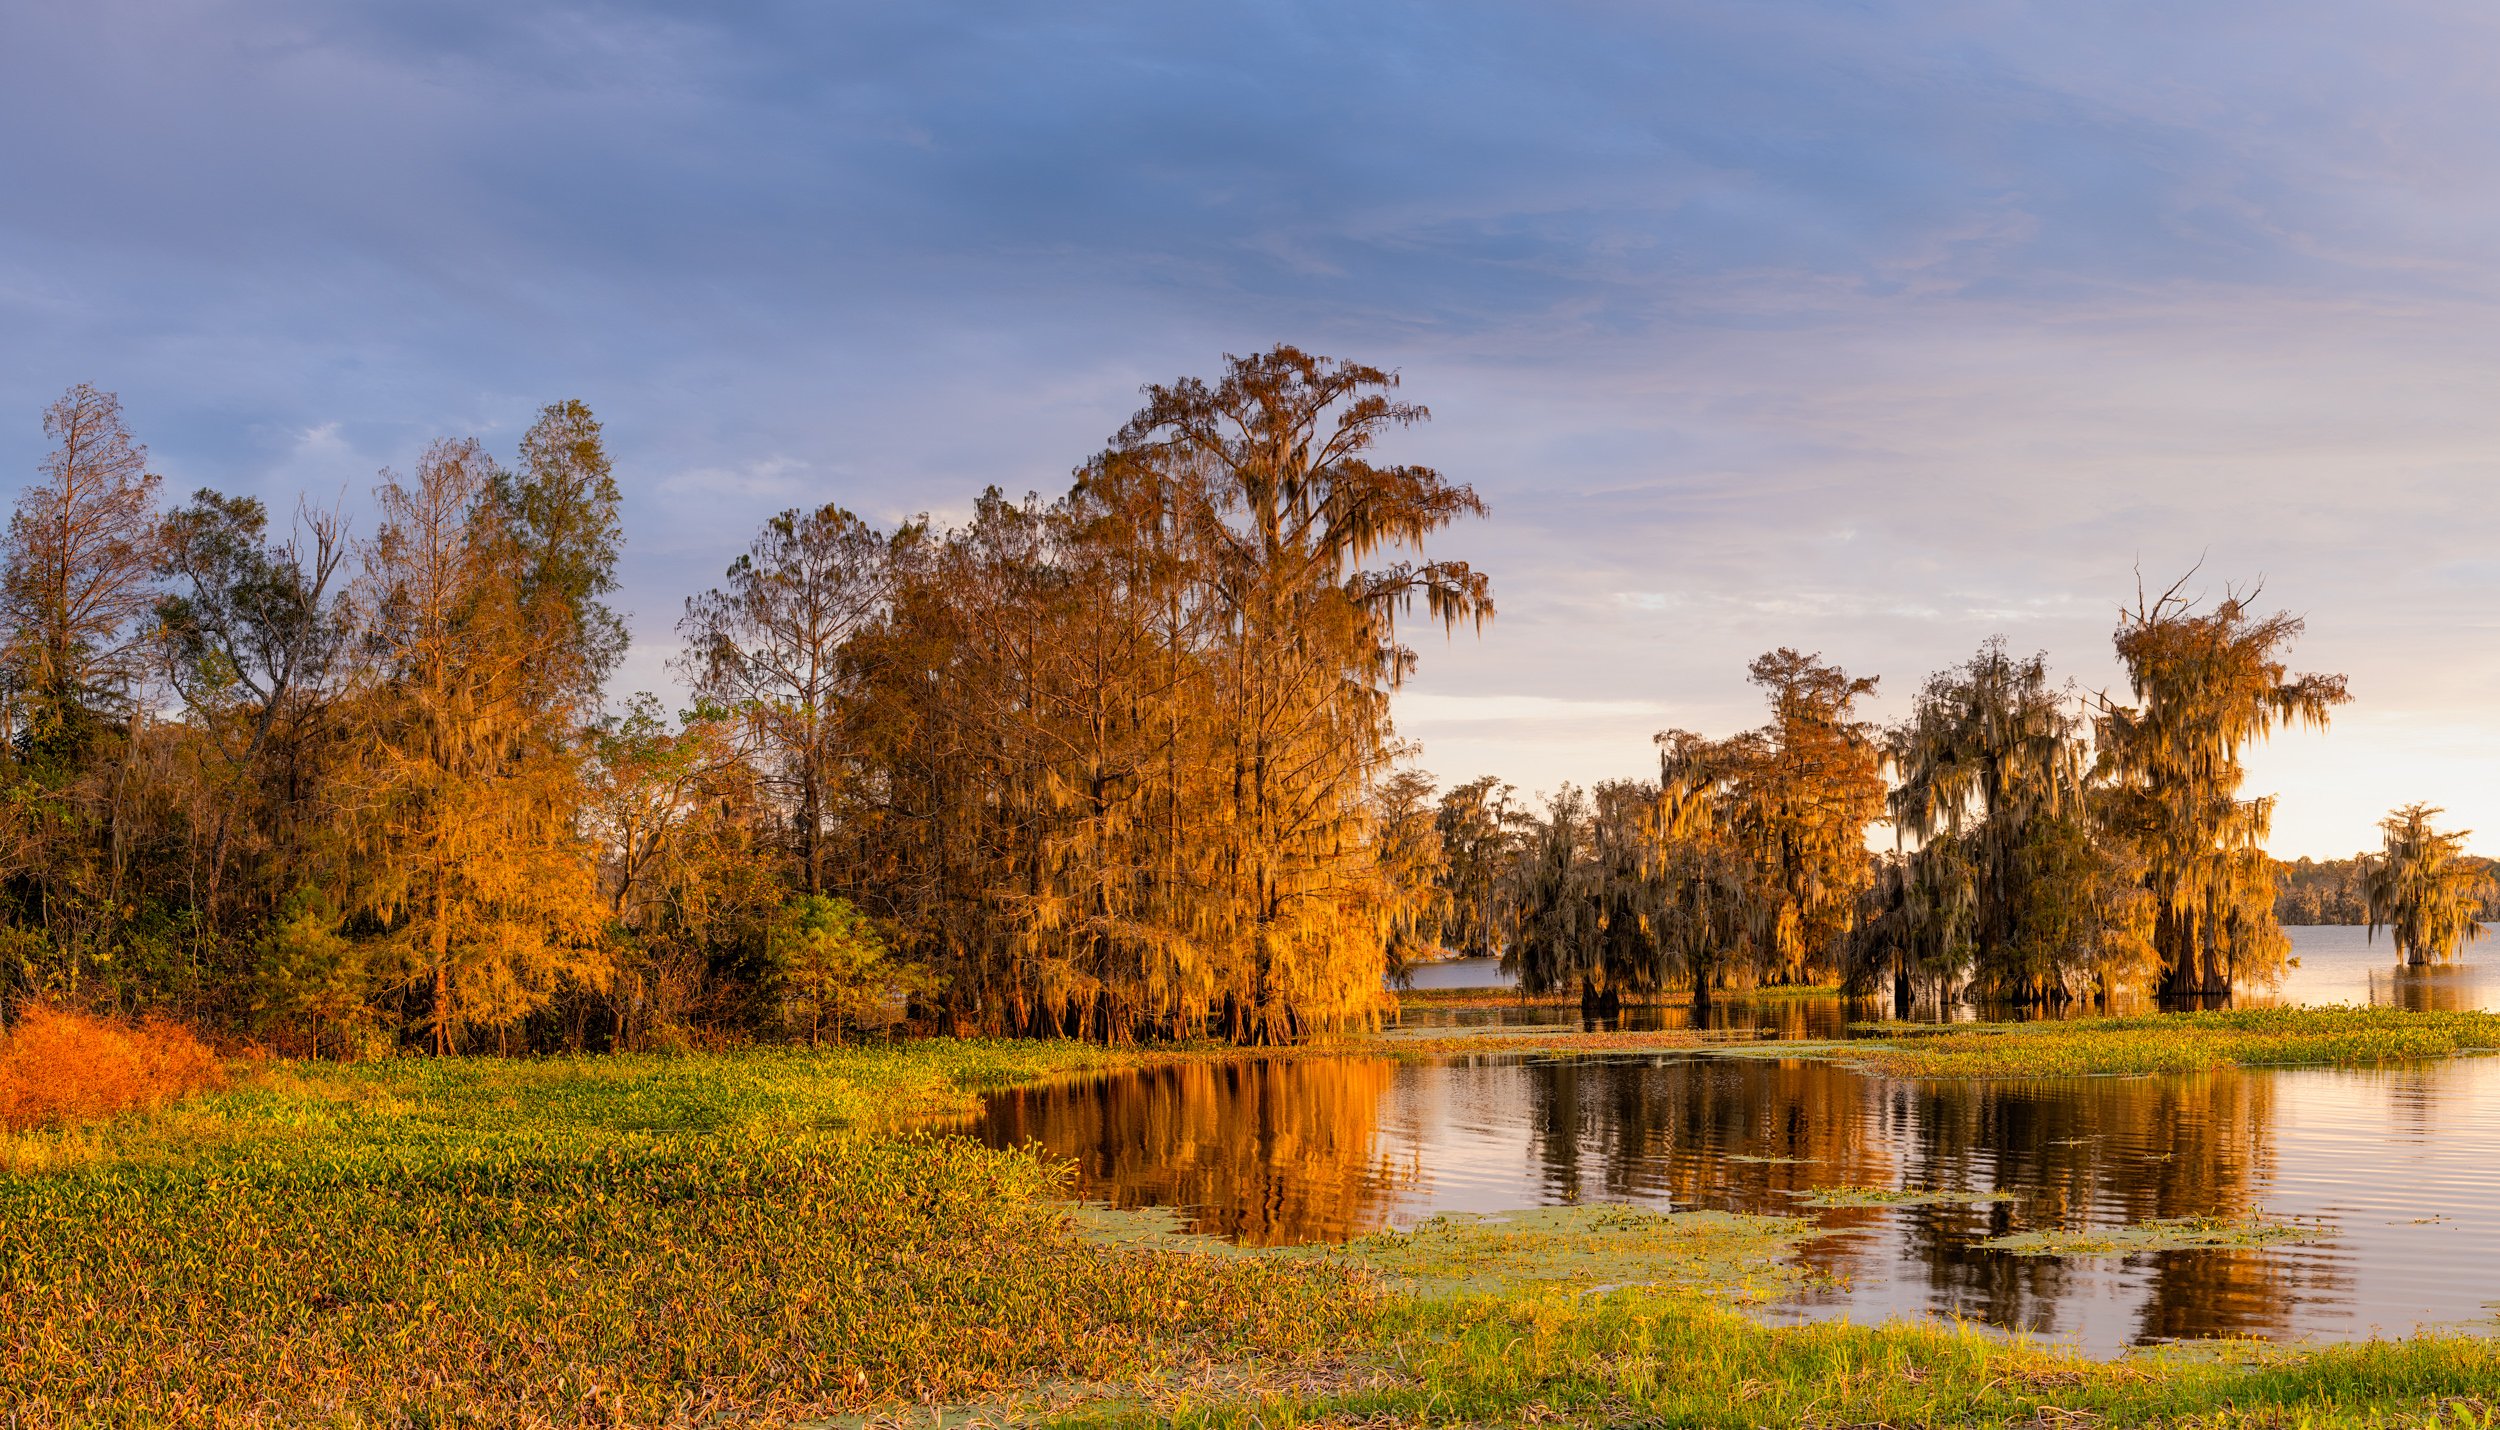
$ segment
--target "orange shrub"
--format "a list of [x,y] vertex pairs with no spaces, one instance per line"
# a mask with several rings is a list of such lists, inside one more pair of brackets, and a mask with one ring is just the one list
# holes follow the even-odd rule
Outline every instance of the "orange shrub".
[[223,1084],[223,1071],[212,1052],[181,1025],[159,1019],[132,1024],[36,1005],[25,1008],[15,1024],[0,1034],[0,1130],[16,1130],[112,1116],[127,1111],[158,1106],[192,1092]]

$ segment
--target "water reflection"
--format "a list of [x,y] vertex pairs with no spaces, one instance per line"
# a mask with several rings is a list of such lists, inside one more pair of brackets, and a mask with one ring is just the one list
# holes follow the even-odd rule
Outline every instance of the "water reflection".
[[1252,1245],[1294,1244],[1343,1236],[1388,1224],[1396,1200],[1422,1182],[1421,1147],[1381,1137],[1376,1115],[1395,1082],[1392,1064],[1375,1058],[1181,1065],[1145,1075],[1051,1088],[1010,1090],[988,1101],[983,1134],[997,1146],[1037,1142],[1075,1163],[1086,1196],[1125,1208],[1164,1206],[1186,1209],[1191,1229]]
[[[2489,1167],[2500,1164],[2500,1060],[2477,1060],[2382,1072],[2297,1071],[2015,1083],[1914,1083],[1868,1077],[1816,1062],[1665,1056],[1603,1061],[1482,1058],[1426,1065],[1347,1057],[1169,1069],[996,1096],[977,1132],[996,1145],[1033,1142],[1076,1163],[1080,1194],[1125,1205],[1182,1206],[1196,1227],[1258,1244],[1338,1239],[1436,1213],[1592,1201],[1793,1213],[1813,1188],[1859,1186],[2013,1193],[2012,1203],[1833,1209],[1813,1214],[1829,1232],[1801,1254],[1844,1282],[1776,1315],[1931,1313],[2078,1340],[2094,1347],[2219,1335],[2341,1337],[2481,1316],[2500,1279],[2500,1211],[2487,1191]],[[1977,1246],[2004,1232],[2252,1213],[2326,1219],[2336,1234],[2325,1244],[2153,1253],[2110,1262],[2024,1258]]]

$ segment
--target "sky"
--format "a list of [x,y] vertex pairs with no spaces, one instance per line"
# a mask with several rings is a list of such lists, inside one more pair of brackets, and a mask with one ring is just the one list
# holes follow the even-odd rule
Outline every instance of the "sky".
[[2395,804],[2428,799],[2500,850],[2500,312],[2500,10],[2483,1],[2022,4],[1999,0],[1235,4],[408,4],[92,0],[0,7],[0,469],[32,478],[44,406],[75,381],[115,390],[168,485],[348,504],[438,435],[475,435],[507,456],[541,405],[578,396],[604,420],[627,508],[622,600],[637,638],[620,686],[669,690],[676,617],[774,510],[835,500],[876,521],[963,514],[983,486],[1054,494],[1138,405],[1138,390],[1280,342],[1393,368],[1435,418],[1389,451],[1475,486],[1492,510],[1434,545],[1491,572],[1500,614],[1483,636],[1420,635],[1423,666],[1395,706],[1422,766],[1450,783],[1490,772],[1528,791],[1653,771],[1657,729],[1728,733],[1762,719],[1746,662],[1784,644],[1883,679],[1874,714],[1897,718],[1917,683],[1999,633],[2087,691],[2124,692],[2108,638],[2135,585],[2249,586],[2310,622],[2294,668],[2346,672],[2356,697],[2326,733],[2280,736],[2252,757],[2251,793],[2275,793],[2277,854],[2348,855]]

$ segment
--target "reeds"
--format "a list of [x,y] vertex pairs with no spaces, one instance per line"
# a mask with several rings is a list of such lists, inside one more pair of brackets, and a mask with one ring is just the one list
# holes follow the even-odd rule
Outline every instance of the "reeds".
[[151,1109],[224,1082],[222,1067],[213,1053],[184,1027],[161,1019],[136,1022],[99,1018],[35,1003],[23,1008],[13,1024],[0,1033],[0,1131],[21,1131],[110,1118],[129,1111]]

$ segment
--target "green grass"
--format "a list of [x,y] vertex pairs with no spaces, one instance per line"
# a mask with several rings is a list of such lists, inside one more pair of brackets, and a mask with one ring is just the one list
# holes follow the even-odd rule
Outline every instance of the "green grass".
[[1033,1156],[911,1130],[919,1120],[963,1113],[986,1088],[1204,1052],[1141,1055],[1054,1044],[934,1042],[865,1049],[521,1062],[462,1060],[261,1068],[234,1090],[146,1117],[17,1145],[29,1170],[0,1174],[0,1425],[422,1426],[779,1424],[937,1404],[1074,1423],[1311,1424],[2035,1425],[2057,1423],[2350,1427],[2411,1424],[2500,1384],[2500,1348],[2472,1337],[2096,1362],[2057,1349],[1931,1325],[1767,1327],[1730,1307],[1795,1287],[1798,1221],[1587,1210],[1441,1222],[1333,1250],[1246,1254],[1152,1231],[1112,1237],[1054,1200],[1063,1180]]
[[418,1061],[277,1070],[254,1086],[109,1132],[86,1162],[42,1175],[0,1176],[0,1425],[480,1425],[768,1422],[887,1400],[973,1400],[1034,1382],[1119,1380],[1201,1362],[1302,1361],[1354,1339],[1378,1293],[1358,1271],[1324,1264],[1110,1253],[1081,1242],[1052,1198],[1061,1178],[1030,1155],[892,1130],[913,1116],[960,1111],[978,1087],[1104,1065],[1099,1050],[1032,1044],[933,1043],[867,1051],[538,1062]]
[[1821,1277],[1792,1257],[1799,1245],[1823,1232],[1798,1218],[1704,1211],[1666,1212],[1600,1203],[1483,1214],[1455,1213],[1436,1216],[1409,1230],[1380,1232],[1339,1244],[1242,1248],[1188,1231],[1181,1217],[1166,1209],[1117,1210],[1085,1205],[1074,1210],[1081,1234],[1100,1245],[1285,1261],[1318,1261],[1361,1269],[1392,1291],[1425,1296],[1502,1293],[1549,1288],[1599,1289],[1632,1286],[1670,1289],[1734,1303],[1765,1302],[1823,1282]]
[[1626,1290],[1596,1297],[1553,1293],[1390,1303],[1380,1315],[1384,1359],[1399,1371],[1398,1383],[1334,1392],[1200,1399],[1182,1395],[1065,1415],[1062,1424],[1209,1427],[1543,1424],[1700,1427],[2139,1426],[2337,1430],[2406,1426],[2500,1424],[2485,1401],[2500,1384],[2500,1342],[2473,1338],[2428,1338],[2293,1351],[2241,1346],[2216,1356],[2145,1354],[2101,1362],[2041,1344],[1933,1324],[1766,1326],[1740,1313],[1678,1295]]
[[1979,1078],[2170,1074],[2234,1067],[2372,1064],[2430,1059],[2500,1049],[2500,1013],[2417,1013],[2385,1008],[2328,1007],[2255,1009],[1996,1024],[1932,1025],[1893,1023],[1861,1025],[1882,1041],[1825,1045],[1816,1054],[1897,1076]]

